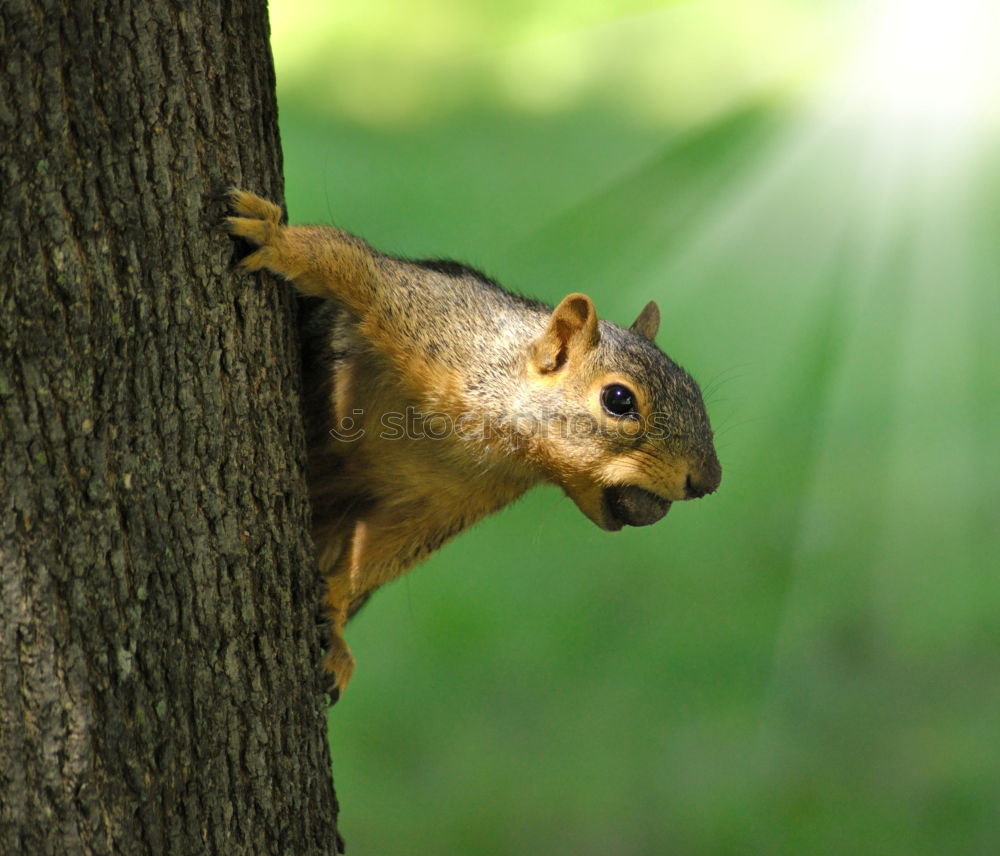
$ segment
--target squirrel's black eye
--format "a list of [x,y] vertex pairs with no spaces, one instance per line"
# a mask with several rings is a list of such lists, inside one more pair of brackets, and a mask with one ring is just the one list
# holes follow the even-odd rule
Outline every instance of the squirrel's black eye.
[[638,408],[635,395],[629,388],[621,384],[610,384],[601,390],[601,402],[604,408],[609,414],[620,417],[633,416],[638,416]]

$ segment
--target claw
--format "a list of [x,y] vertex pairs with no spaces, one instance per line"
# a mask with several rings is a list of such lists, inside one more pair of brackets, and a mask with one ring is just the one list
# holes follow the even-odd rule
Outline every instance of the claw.
[[231,199],[231,192],[233,188],[230,186],[217,186],[212,190],[207,191],[202,194],[202,198],[207,201],[216,202],[224,202],[228,204]]

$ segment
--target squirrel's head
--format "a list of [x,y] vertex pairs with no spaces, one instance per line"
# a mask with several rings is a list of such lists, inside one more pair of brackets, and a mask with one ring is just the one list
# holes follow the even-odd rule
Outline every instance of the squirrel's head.
[[716,491],[721,480],[721,469],[713,444],[713,435],[697,383],[653,342],[659,325],[659,308],[650,301],[629,329],[598,320],[591,298],[579,293],[566,296],[551,313],[544,330],[529,347],[528,372],[532,400],[544,408],[544,432],[535,446],[536,458],[550,480],[559,485],[587,517],[605,530],[619,530],[623,525],[646,526],[664,517],[674,501],[694,499]]

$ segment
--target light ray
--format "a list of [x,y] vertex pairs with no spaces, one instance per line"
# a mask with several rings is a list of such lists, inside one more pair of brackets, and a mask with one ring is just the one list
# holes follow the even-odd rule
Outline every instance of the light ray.
[[[985,46],[996,43],[997,17],[988,4],[970,0],[949,4],[884,0],[866,20],[868,27],[853,54],[817,96],[812,110],[831,119],[843,156],[859,159],[855,186],[845,187],[839,204],[852,214],[845,251],[853,272],[849,282],[850,336],[841,343],[836,379],[827,397],[824,432],[794,553],[793,570],[776,639],[772,676],[762,715],[766,727],[778,728],[782,718],[778,701],[802,671],[816,668],[817,647],[846,614],[875,622],[880,645],[913,644],[917,626],[941,639],[963,627],[977,633],[976,611],[961,593],[982,588],[951,574],[975,574],[970,521],[983,490],[977,488],[970,441],[973,358],[968,348],[977,275],[967,266],[971,220],[968,191],[976,180],[980,153],[996,139],[996,99],[1000,64]],[[858,507],[870,510],[864,517],[852,510],[850,496],[859,491]]]
[[872,122],[899,132],[948,139],[959,133],[975,133],[984,121],[996,121],[1000,81],[997,76],[1000,66],[995,50],[998,20],[996,5],[990,0],[880,0],[861,4],[856,15],[861,33],[855,53],[846,60],[830,94]]

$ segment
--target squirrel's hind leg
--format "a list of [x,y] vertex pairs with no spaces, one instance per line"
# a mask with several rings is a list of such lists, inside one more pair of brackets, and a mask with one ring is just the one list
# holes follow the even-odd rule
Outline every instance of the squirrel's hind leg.
[[327,577],[326,605],[329,622],[329,645],[324,660],[324,667],[332,680],[328,691],[331,698],[331,703],[336,703],[344,692],[353,674],[356,663],[343,636],[344,626],[347,620],[351,601],[349,592],[350,582],[346,575],[336,574]]

